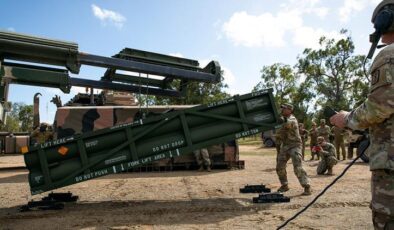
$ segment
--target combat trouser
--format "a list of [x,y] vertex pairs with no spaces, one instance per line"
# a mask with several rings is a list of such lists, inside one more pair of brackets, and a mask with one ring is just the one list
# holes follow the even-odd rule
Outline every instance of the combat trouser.
[[337,157],[338,160],[340,160],[340,149],[342,152],[343,160],[347,159],[346,158],[346,154],[347,156],[346,151],[345,144],[343,138],[341,139],[335,139],[335,141],[334,141]]
[[320,158],[320,156],[318,152],[314,151],[313,150],[314,147],[318,145],[316,144],[310,144],[311,154],[311,160],[314,160],[316,155],[317,160],[321,159]]
[[286,167],[287,162],[291,157],[292,161],[295,175],[296,175],[301,185],[304,187],[310,184],[310,182],[306,172],[303,168],[302,166],[302,162],[301,147],[294,147],[296,148],[292,148],[285,151],[282,148],[280,153],[277,156],[277,160],[276,171],[280,181],[281,185],[287,185],[288,183]]
[[374,229],[390,229],[394,229],[394,171],[382,170],[372,170],[371,185],[372,197],[371,206],[373,219]]
[[334,165],[338,164],[337,163],[337,159],[334,159],[336,158],[331,156],[329,157],[325,157],[323,156],[321,161],[319,163],[317,169],[317,173],[318,175],[322,175],[328,170],[332,169]]
[[210,166],[211,164],[211,162],[209,156],[208,150],[205,148],[201,148],[203,149],[195,150],[194,149],[193,153],[197,162],[199,166],[202,166],[204,164],[206,166]]

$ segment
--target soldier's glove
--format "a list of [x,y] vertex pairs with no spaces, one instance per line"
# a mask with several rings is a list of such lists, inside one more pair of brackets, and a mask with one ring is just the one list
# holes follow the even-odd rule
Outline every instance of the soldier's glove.
[[319,146],[313,146],[312,151],[317,152],[323,151],[321,150],[323,149]]

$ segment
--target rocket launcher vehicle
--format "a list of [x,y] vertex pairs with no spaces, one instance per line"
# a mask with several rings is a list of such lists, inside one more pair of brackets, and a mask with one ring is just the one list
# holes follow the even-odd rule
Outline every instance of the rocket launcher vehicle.
[[272,89],[265,90],[231,98],[206,105],[198,106],[183,110],[175,111],[125,124],[80,135],[67,137],[39,145],[24,148],[24,158],[28,171],[29,182],[32,195],[37,194],[110,174],[122,172],[155,161],[185,154],[201,148],[252,135],[280,127],[280,121],[272,94]]

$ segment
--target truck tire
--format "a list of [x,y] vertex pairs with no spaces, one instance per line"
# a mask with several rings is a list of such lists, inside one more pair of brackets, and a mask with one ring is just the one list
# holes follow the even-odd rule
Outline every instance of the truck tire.
[[369,161],[369,156],[366,152],[367,148],[368,148],[370,143],[369,140],[370,139],[366,139],[362,141],[361,141],[357,149],[357,155],[360,156],[361,159],[366,163],[370,162]]
[[265,146],[268,147],[274,147],[275,145],[274,141],[271,139],[266,139],[264,143]]

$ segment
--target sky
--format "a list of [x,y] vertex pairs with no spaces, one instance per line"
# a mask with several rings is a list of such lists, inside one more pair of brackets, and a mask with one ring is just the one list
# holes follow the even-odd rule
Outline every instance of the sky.
[[[370,20],[373,10],[381,0],[207,0],[83,0],[60,0],[56,1],[42,0],[31,1],[13,0],[2,0],[2,20],[0,20],[0,30],[9,31],[31,35],[74,42],[79,45],[79,51],[102,56],[112,56],[126,47],[198,60],[203,68],[211,60],[217,60],[224,71],[225,82],[229,87],[226,91],[232,95],[249,93],[259,81],[263,66],[281,63],[292,65],[296,64],[297,57],[306,48],[317,48],[320,36],[339,39],[341,29],[348,29],[356,47],[355,54],[366,55],[370,47],[369,34],[373,32],[373,26]],[[50,101],[55,94],[59,95],[65,104],[75,93],[86,91],[84,89],[73,87],[70,94],[64,94],[58,89],[13,84],[10,88],[9,101],[33,104],[33,95],[39,91],[42,95],[40,102],[41,121],[52,123],[57,108]],[[74,77],[99,80],[106,69],[86,67],[83,66],[79,75]]]

